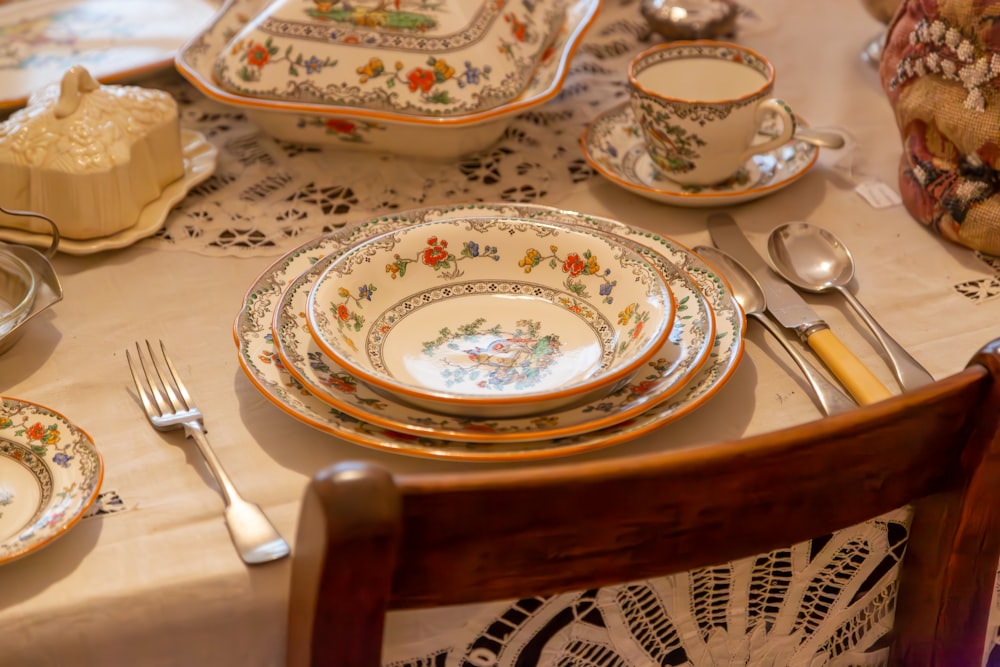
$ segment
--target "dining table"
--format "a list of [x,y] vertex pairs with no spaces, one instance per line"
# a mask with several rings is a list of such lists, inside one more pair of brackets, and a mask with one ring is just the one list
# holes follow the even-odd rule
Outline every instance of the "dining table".
[[[768,233],[783,222],[805,221],[832,231],[850,248],[857,266],[851,289],[880,323],[937,380],[961,370],[980,347],[1000,335],[1000,259],[945,239],[916,221],[899,201],[900,132],[877,70],[861,53],[884,28],[857,1],[741,0],[732,40],[765,55],[776,68],[775,91],[807,126],[838,131],[846,140],[842,148],[818,148],[787,183],[746,199],[712,195],[665,199],[606,177],[580,140],[596,121],[629,102],[628,63],[637,53],[666,39],[646,25],[638,0],[605,0],[575,52],[558,96],[512,117],[502,137],[485,151],[452,159],[425,159],[356,149],[346,142],[319,146],[278,140],[253,124],[242,109],[208,97],[168,63],[133,75],[124,83],[167,90],[178,102],[182,129],[200,134],[213,156],[212,172],[135,234],[88,241],[63,240],[51,261],[65,296],[27,324],[12,347],[0,356],[0,396],[46,406],[91,437],[104,463],[99,496],[80,521],[42,548],[0,565],[0,666],[275,666],[284,664],[291,559],[247,566],[238,556],[223,520],[223,497],[191,439],[150,427],[125,361],[143,341],[163,341],[203,416],[208,437],[240,492],[261,507],[293,548],[302,493],[314,473],[340,461],[367,460],[400,474],[459,473],[640,457],[654,452],[695,448],[819,419],[823,416],[797,366],[766,331],[739,315],[738,344],[724,382],[686,413],[628,437],[554,456],[465,459],[382,445],[301,419],[255,381],[246,367],[280,360],[243,357],[237,323],[262,275],[298,248],[320,237],[433,207],[540,205],[618,221],[688,249],[712,244],[706,219],[719,211],[731,215],[757,249],[766,254]],[[384,652],[385,665],[645,664],[876,665],[886,661],[877,641],[890,630],[894,580],[909,517],[903,507],[893,514],[815,541],[713,568],[617,587],[496,603],[389,613]],[[801,293],[847,346],[894,395],[902,392],[872,334],[840,295]],[[747,622],[747,591],[764,586],[768,592],[768,624]],[[995,601],[983,663],[993,645],[1000,617]]]

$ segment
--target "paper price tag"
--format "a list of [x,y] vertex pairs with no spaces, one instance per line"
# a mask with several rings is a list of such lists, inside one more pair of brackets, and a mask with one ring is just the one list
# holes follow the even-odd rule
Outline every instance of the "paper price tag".
[[863,198],[874,208],[879,209],[895,206],[901,204],[901,197],[897,192],[884,182],[876,181],[871,181],[862,183],[855,187],[855,191]]

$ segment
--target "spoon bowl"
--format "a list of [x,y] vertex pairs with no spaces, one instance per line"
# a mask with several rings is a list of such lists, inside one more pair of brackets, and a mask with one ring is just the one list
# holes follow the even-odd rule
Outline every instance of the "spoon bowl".
[[696,246],[694,250],[717,269],[729,282],[735,298],[743,309],[746,316],[757,320],[784,348],[792,358],[806,377],[823,412],[827,415],[839,413],[855,407],[855,403],[822,375],[782,334],[779,328],[766,313],[767,305],[763,289],[752,273],[737,260],[723,251],[711,246]]
[[777,270],[787,282],[805,291],[816,293],[835,291],[840,293],[870,329],[884,349],[899,383],[905,391],[932,382],[934,378],[882,328],[847,287],[854,277],[855,261],[849,250],[832,232],[805,222],[791,222],[776,227],[771,233],[768,240],[768,249],[770,257]]

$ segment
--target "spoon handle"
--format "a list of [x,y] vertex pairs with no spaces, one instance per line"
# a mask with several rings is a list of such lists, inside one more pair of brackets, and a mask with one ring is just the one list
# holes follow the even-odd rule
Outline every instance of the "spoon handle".
[[747,314],[757,319],[768,332],[772,334],[793,359],[805,376],[816,397],[824,414],[829,415],[840,413],[855,408],[856,404],[838,388],[821,374],[783,335],[781,331],[768,316],[758,312],[752,312]]
[[882,346],[888,356],[891,366],[898,381],[903,390],[910,390],[930,383],[935,380],[928,371],[918,362],[884,330],[850,290],[843,286],[837,286],[838,291],[842,294],[850,305],[869,328]]
[[890,397],[891,393],[875,376],[840,340],[833,331],[824,325],[824,327],[816,329],[806,335],[806,342],[848,391],[860,404],[865,405],[877,402]]

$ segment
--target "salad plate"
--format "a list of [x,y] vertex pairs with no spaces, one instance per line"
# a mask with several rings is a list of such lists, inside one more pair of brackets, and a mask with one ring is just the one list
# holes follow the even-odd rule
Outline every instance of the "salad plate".
[[[407,455],[469,461],[513,461],[549,458],[578,453],[625,442],[688,414],[705,403],[725,384],[742,358],[745,321],[727,283],[693,252],[665,237],[633,229],[620,222],[537,205],[519,204],[477,204],[464,206],[417,209],[406,214],[381,217],[308,241],[280,258],[261,273],[247,291],[232,330],[240,364],[248,379],[270,402],[296,420],[347,441],[385,451]],[[529,442],[466,442],[402,432],[371,423],[336,409],[311,393],[289,373],[275,347],[271,326],[278,303],[289,283],[331,253],[342,252],[365,237],[424,221],[469,215],[521,217],[534,216],[605,229],[633,239],[663,254],[692,277],[706,298],[715,317],[716,327],[707,360],[677,393],[666,400],[630,418],[611,423],[596,431]],[[614,407],[601,405],[594,410],[594,417],[613,416]],[[645,390],[641,382],[635,385],[636,392]]]
[[658,266],[619,239],[596,230],[538,220],[507,218],[457,218],[424,222],[364,240],[331,260],[309,293],[306,316],[312,336],[326,355],[379,392],[434,412],[471,417],[509,417],[542,413],[609,393],[643,366],[669,337],[675,312],[672,293]]
[[675,182],[660,173],[647,152],[641,132],[630,104],[626,102],[599,115],[582,134],[581,142],[586,160],[601,174],[620,187],[658,202],[685,207],[709,207],[734,205],[763,197],[787,187],[802,178],[814,165],[818,158],[819,150],[816,146],[794,138],[779,148],[752,156],[732,178],[714,186],[686,186]]
[[65,71],[75,65],[84,65],[102,82],[117,81],[169,67],[177,51],[191,35],[209,22],[221,3],[216,0],[173,0],[169,2],[130,2],[118,0],[31,0],[0,5],[0,109],[21,107],[36,88],[60,79]]
[[681,389],[706,361],[714,340],[714,317],[706,299],[690,276],[657,253],[650,258],[657,261],[675,296],[677,312],[668,341],[660,347],[638,377],[644,390],[638,392],[633,382],[621,390],[542,415],[506,419],[460,418],[428,413],[382,393],[377,393],[326,355],[309,334],[305,315],[309,291],[332,258],[325,258],[293,280],[284,291],[275,308],[272,330],[276,350],[285,369],[313,395],[331,406],[366,422],[414,435],[474,442],[524,442],[562,437],[599,429],[642,412]]
[[[160,196],[143,207],[135,224],[113,234],[91,239],[72,239],[61,236],[57,250],[71,255],[84,255],[125,247],[154,234],[163,227],[170,212],[194,187],[207,179],[214,173],[217,163],[218,149],[199,132],[181,129],[181,140],[184,163],[184,175],[166,186]],[[47,235],[4,227],[0,227],[0,240],[46,249],[51,243],[51,238]]]
[[44,406],[14,398],[0,396],[0,564],[15,560],[40,549],[64,534],[78,522],[97,497],[103,478],[103,461],[90,436],[60,414]]

